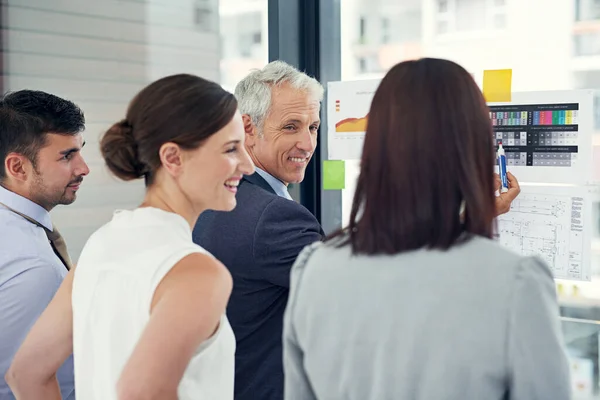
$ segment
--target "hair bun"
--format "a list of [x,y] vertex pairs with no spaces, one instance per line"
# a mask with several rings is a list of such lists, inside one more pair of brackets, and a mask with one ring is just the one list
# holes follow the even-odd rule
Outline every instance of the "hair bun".
[[133,127],[126,118],[116,123],[103,135],[100,144],[101,153],[109,169],[118,177],[127,181],[141,178],[147,173],[148,169],[143,162],[139,160],[138,151],[138,145],[135,139]]
[[118,127],[123,135],[133,137],[133,128],[132,126],[126,118],[115,124],[113,125]]

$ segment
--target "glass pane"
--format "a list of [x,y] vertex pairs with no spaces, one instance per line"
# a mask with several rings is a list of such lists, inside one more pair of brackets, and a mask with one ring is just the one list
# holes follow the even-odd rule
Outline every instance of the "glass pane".
[[437,3],[437,9],[439,13],[444,13],[448,11],[448,0],[438,0]]
[[438,20],[437,23],[436,33],[439,35],[444,34],[449,32],[448,21],[444,20]]
[[109,220],[115,209],[134,207],[140,203],[144,190],[142,182],[119,183],[106,172],[98,148],[98,138],[111,124],[123,118],[129,101],[145,85],[158,78],[177,73],[191,73],[219,82],[229,90],[252,68],[264,65],[267,61],[267,0],[174,0],[132,1],[102,0],[91,1],[71,0],[9,0],[2,2],[2,76],[0,87],[3,92],[27,88],[46,91],[74,101],[84,110],[87,122],[86,143],[83,152],[91,170],[81,187],[77,201],[68,207],[58,207],[52,212],[53,218],[67,241],[72,258],[76,261],[85,242],[92,232]]
[[502,29],[506,27],[506,15],[502,13],[500,14],[495,14],[493,18],[493,27],[497,29]]
[[221,84],[232,92],[238,82],[247,75],[250,70],[256,68],[262,68],[268,61],[268,20],[267,16],[268,0],[220,0],[220,29],[222,41],[221,58]]
[[600,0],[576,0],[575,5],[576,9],[575,10],[576,20],[579,21],[597,20],[600,19]]
[[486,7],[487,5],[485,1],[477,0],[455,0],[456,6],[453,17],[455,21],[456,31],[468,31],[485,29],[486,25]]

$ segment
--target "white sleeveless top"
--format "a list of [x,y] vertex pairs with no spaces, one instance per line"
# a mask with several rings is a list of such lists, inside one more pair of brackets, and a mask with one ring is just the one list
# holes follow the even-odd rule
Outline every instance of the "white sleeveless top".
[[[164,276],[179,260],[192,253],[208,253],[199,246],[193,243],[189,224],[179,215],[154,208],[140,208],[133,211],[116,211],[112,220],[93,234],[85,245],[76,268],[72,293],[75,387],[78,400],[116,400],[116,385],[121,373],[150,317],[150,308],[155,289]],[[235,337],[227,319],[223,314],[217,332],[197,349],[185,372],[178,388],[179,400],[233,400]]]

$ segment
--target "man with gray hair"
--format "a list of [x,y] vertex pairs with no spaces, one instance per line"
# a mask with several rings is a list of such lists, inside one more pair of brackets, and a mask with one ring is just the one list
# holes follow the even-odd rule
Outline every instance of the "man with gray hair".
[[243,119],[246,135],[245,146],[256,167],[256,173],[241,180],[236,197],[238,206],[230,213],[207,211],[201,215],[193,233],[194,241],[213,254],[229,268],[234,282],[232,294],[227,308],[227,314],[237,339],[235,386],[235,400],[283,400],[282,328],[289,290],[289,272],[297,256],[304,247],[323,238],[323,232],[316,218],[304,207],[291,199],[287,189],[288,183],[298,183],[303,180],[306,167],[315,151],[320,120],[319,115],[324,88],[314,79],[281,61],[274,61],[262,69],[253,71],[236,86],[235,93]]

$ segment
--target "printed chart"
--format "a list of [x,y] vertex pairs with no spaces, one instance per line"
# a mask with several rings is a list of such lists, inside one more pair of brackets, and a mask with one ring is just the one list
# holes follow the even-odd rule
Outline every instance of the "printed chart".
[[[543,105],[523,106],[519,107],[522,111],[500,111],[503,107],[491,107],[491,114],[497,144],[502,143],[507,155],[507,165],[571,167],[577,163],[577,155],[579,150],[578,141],[578,104],[561,104],[559,105]],[[551,107],[564,109],[559,111],[548,111],[542,109]],[[515,131],[515,126],[522,128]]]
[[[521,183],[543,183],[588,184],[592,182],[593,110],[593,90],[575,90],[573,91],[559,91],[512,93],[512,103],[489,103],[490,114],[496,144],[502,142],[506,153],[508,170],[517,176]],[[371,102],[380,80],[376,80],[332,82],[328,83],[328,158],[334,160],[360,160]]]
[[509,212],[498,217],[498,239],[501,244],[522,255],[536,255],[543,259],[551,268],[556,279],[591,280],[590,262],[591,238],[591,197],[584,188],[570,187],[523,186],[520,195],[513,203]]
[[329,82],[328,87],[328,159],[343,160],[360,159],[364,140],[370,106],[374,93],[381,80],[372,80],[341,82]]
[[490,103],[490,112],[496,144],[502,143],[506,154],[508,170],[515,174],[521,182],[547,183],[584,184],[590,183],[592,179],[591,163],[592,159],[593,109],[593,91],[565,91],[563,92],[541,92],[513,93],[513,103]]

